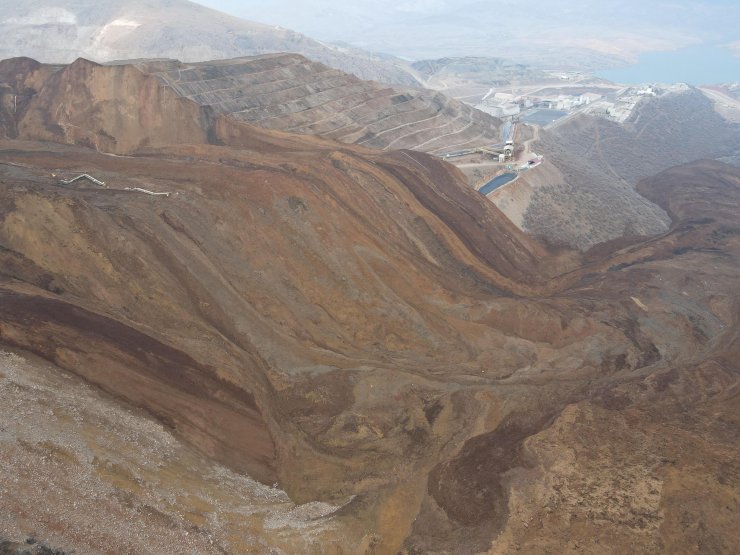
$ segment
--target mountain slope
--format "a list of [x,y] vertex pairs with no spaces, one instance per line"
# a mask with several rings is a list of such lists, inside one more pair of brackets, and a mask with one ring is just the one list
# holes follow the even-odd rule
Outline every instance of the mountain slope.
[[275,52],[297,52],[315,60],[367,79],[396,84],[413,85],[417,82],[406,64],[391,57],[381,57],[348,47],[330,46],[290,30],[243,20],[185,0],[129,0],[125,2],[84,0],[32,0],[20,3],[7,0],[0,0],[0,33],[4,38],[0,47],[0,58],[27,56],[46,62],[68,63],[81,56],[100,62],[137,58],[168,58],[190,61],[210,60]]
[[145,72],[155,74],[177,93],[217,112],[232,114],[238,119],[268,128],[300,133],[317,134],[344,142],[386,149],[411,149],[432,152],[438,152],[499,142],[501,121],[434,91],[385,87],[374,82],[364,81],[296,55],[277,54],[257,57],[195,64],[184,64],[177,62],[144,62],[136,65]]
[[[737,356],[740,175],[737,168],[710,162],[677,168],[639,187],[672,216],[671,228],[653,240],[555,255],[520,231],[445,162],[417,151],[384,152],[314,137],[261,129],[201,107],[131,66],[101,66],[82,60],[53,73],[27,102],[19,92],[31,88],[45,67],[13,59],[1,106],[8,137],[0,140],[0,343],[5,354],[0,355],[0,386],[5,410],[0,411],[0,523],[17,540],[31,529],[44,544],[86,551],[156,551],[169,539],[171,551],[340,553],[475,553],[516,549],[566,551],[597,539],[593,549],[655,551],[661,546],[712,545],[720,552],[737,543],[731,508],[738,490]],[[85,172],[108,184],[59,181]],[[256,485],[244,473],[281,488]]]
[[[318,135],[344,142],[385,149],[407,148],[424,151],[444,151],[464,145],[490,144],[497,141],[501,121],[438,93],[408,89],[397,90],[359,79],[296,55],[279,54],[218,62],[187,64],[176,62],[148,62],[103,66],[81,59],[68,66],[47,66],[22,57],[0,63],[0,74],[7,76],[7,83],[0,91],[5,108],[3,124],[10,136],[18,135],[51,140],[55,138],[87,145],[106,151],[124,153],[146,145],[188,142],[216,142],[218,138],[206,136],[220,113],[267,128]],[[62,85],[72,91],[64,106],[56,103],[56,92]],[[88,119],[96,122],[96,132],[91,135]],[[178,119],[178,109],[189,113],[186,119]],[[136,137],[136,144],[128,143],[128,136]],[[92,85],[97,80],[105,85]],[[125,121],[128,131],[121,128]]]
[[533,145],[534,150],[545,155],[547,162],[543,167],[527,173],[511,185],[493,194],[491,198],[525,230],[553,241],[587,249],[595,244],[625,236],[647,235],[665,232],[669,220],[661,209],[638,194],[635,189],[636,182],[673,166],[700,159],[714,159],[732,155],[740,146],[740,125],[727,122],[713,110],[711,102],[694,88],[685,92],[669,94],[663,97],[643,100],[626,123],[621,124],[592,116],[580,115],[541,133],[541,140]]

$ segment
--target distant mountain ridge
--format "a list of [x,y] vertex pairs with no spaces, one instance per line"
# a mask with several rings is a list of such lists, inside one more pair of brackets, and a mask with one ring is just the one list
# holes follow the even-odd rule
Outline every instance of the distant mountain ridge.
[[229,58],[277,52],[294,52],[365,79],[395,84],[418,85],[413,70],[403,61],[392,57],[373,54],[346,46],[329,45],[288,29],[248,21],[184,0],[128,0],[121,2],[110,0],[32,0],[21,2],[0,0],[0,58],[25,56],[51,63],[69,63],[80,56],[99,62],[137,58],[172,58],[188,62]]
[[[738,44],[737,23],[740,19],[740,3],[734,0],[657,0],[650,2],[634,0],[601,0],[597,2],[562,0],[454,0],[355,0],[348,2],[321,0],[300,3],[293,0],[241,0],[227,4],[230,12],[249,18],[282,25],[327,41],[344,41],[365,49],[390,53],[403,58],[417,60],[455,56],[501,57],[545,69],[551,68],[590,71],[634,63],[642,53],[677,49],[702,42],[725,42],[729,48]],[[218,6],[224,0],[197,0],[206,5]]]

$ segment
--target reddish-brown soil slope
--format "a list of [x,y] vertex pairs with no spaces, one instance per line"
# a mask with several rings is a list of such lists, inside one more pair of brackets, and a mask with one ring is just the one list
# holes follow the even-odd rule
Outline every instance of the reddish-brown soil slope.
[[[469,189],[456,169],[427,155],[405,151],[386,153],[254,128],[160,91],[155,79],[124,67],[101,67],[80,61],[51,76],[12,118],[19,137],[0,140],[0,344],[34,352],[157,419],[204,458],[284,488],[295,502],[323,501],[342,506],[320,544],[336,553],[436,553],[592,551],[671,551],[679,545],[698,545],[729,554],[737,533],[725,508],[738,499],[737,355],[740,176],[735,168],[712,162],[677,168],[641,184],[639,189],[673,216],[671,230],[646,242],[603,245],[583,255],[549,252],[523,234],[484,198]],[[250,552],[220,535],[217,521],[204,517],[194,534],[217,550]],[[162,520],[142,491],[128,500],[139,509],[131,519],[153,526]],[[108,187],[61,185],[59,179],[86,172],[106,182]],[[62,520],[24,516],[59,541]],[[290,538],[262,528],[252,531],[265,545]],[[86,538],[90,550],[126,550]],[[171,193],[167,198],[134,191],[132,187]],[[183,478],[183,493],[194,485]]]

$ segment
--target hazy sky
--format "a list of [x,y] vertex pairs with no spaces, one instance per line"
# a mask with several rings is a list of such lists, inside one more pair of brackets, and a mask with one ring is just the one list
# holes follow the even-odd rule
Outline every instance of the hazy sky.
[[499,53],[508,45],[513,50],[559,45],[565,48],[592,48],[606,55],[632,55],[647,50],[670,49],[706,41],[725,44],[740,40],[740,0],[596,0],[325,0],[197,0],[202,4],[248,19],[293,29],[320,40],[343,41],[368,49],[413,58],[471,54],[484,55],[489,48]]

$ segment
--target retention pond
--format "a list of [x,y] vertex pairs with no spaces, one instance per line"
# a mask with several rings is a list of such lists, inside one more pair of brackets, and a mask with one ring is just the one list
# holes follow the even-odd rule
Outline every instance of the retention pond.
[[479,192],[485,195],[491,192],[505,184],[513,180],[518,175],[515,173],[505,173],[500,175],[499,175],[494,178],[479,189]]

